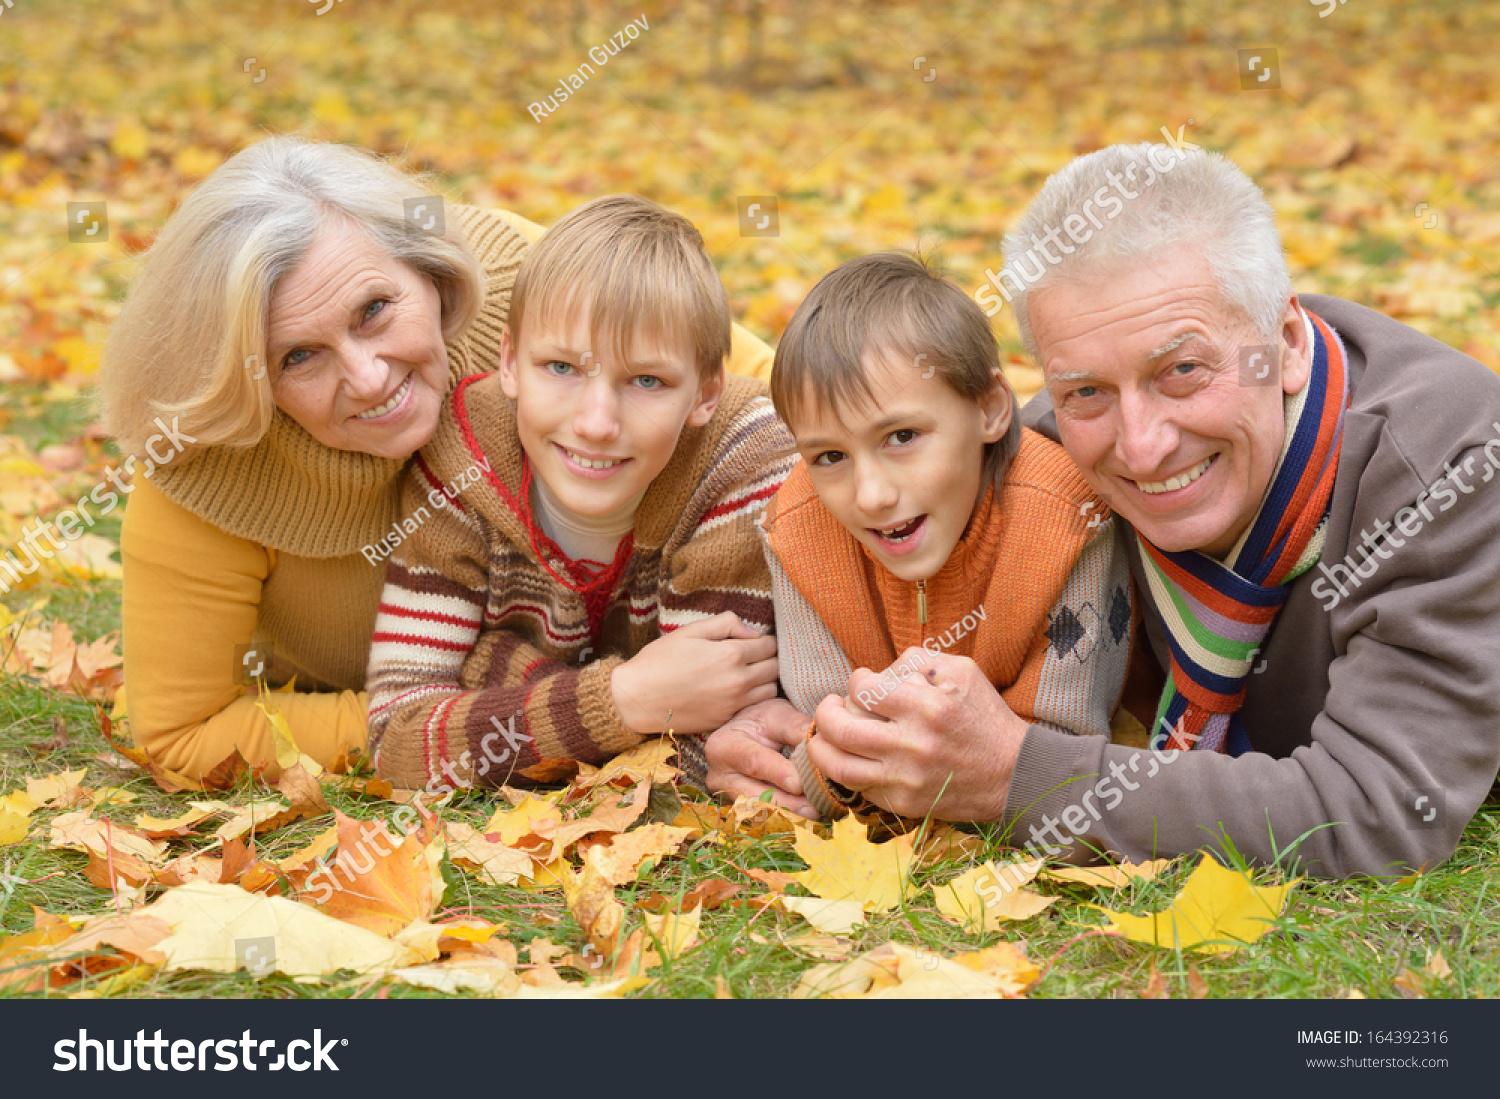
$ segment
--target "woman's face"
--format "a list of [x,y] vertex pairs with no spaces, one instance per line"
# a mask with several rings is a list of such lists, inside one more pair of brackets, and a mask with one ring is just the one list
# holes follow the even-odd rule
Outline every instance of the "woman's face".
[[321,443],[333,449],[363,452],[386,458],[406,458],[428,442],[434,433],[448,385],[447,357],[441,330],[441,309],[438,291],[428,278],[390,255],[346,223],[327,228],[297,268],[277,283],[269,307],[269,349],[275,404]]

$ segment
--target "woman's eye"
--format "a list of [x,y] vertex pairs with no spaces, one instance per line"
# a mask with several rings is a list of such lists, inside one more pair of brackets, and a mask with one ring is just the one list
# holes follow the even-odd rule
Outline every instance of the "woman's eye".
[[843,453],[835,450],[820,453],[814,460],[814,465],[819,465],[826,466],[834,464],[842,460],[845,456]]
[[915,430],[909,429],[902,429],[892,433],[889,437],[890,441],[894,442],[897,446],[903,446],[908,444],[916,438],[918,434]]
[[295,349],[287,354],[283,360],[283,368],[294,367],[303,363],[310,357],[311,352],[306,349]]
[[374,299],[365,307],[364,314],[364,319],[371,319],[383,311],[385,305],[389,304],[388,299]]

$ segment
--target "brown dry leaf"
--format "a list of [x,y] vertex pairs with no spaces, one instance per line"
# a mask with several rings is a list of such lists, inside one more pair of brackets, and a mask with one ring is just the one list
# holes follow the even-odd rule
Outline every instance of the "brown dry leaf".
[[918,868],[925,868],[943,861],[968,861],[978,855],[986,846],[982,836],[960,830],[944,822],[933,822],[926,838],[922,840],[916,851]]
[[[322,768],[309,758],[304,756],[301,761],[283,770],[274,787],[289,800],[290,807],[262,824],[256,824],[256,834],[281,828],[298,820],[321,816],[329,813],[330,809],[317,776]],[[307,763],[318,768],[318,772],[312,772],[306,767]]]
[[623,885],[635,880],[642,865],[648,860],[656,860],[675,853],[688,839],[690,830],[657,823],[608,837],[607,841],[589,848],[587,858],[595,858],[600,872],[614,885]]
[[911,890],[909,875],[913,860],[913,836],[909,834],[879,845],[868,842],[866,827],[851,817],[846,817],[833,824],[831,840],[823,840],[810,830],[797,828],[795,844],[797,852],[809,866],[809,870],[796,874],[796,880],[816,896],[835,901],[855,900],[868,912],[881,913],[894,909]]
[[624,921],[624,909],[614,896],[614,886],[597,863],[597,848],[590,852],[581,871],[577,875],[570,874],[564,882],[564,889],[567,905],[576,922],[593,949],[593,956],[609,959],[615,955]]
[[[809,823],[807,819],[773,803],[761,801],[748,795],[738,796],[727,814],[733,825],[733,832],[756,839],[780,833],[796,833],[805,831]],[[908,837],[908,848],[912,839]]]
[[325,914],[381,935],[393,936],[416,920],[424,920],[439,906],[444,888],[439,865],[444,850],[441,838],[428,842],[422,829],[398,841],[381,821],[361,822],[335,811],[340,853],[329,864],[320,889],[332,888],[332,895],[322,901],[310,898]]
[[990,861],[960,875],[944,885],[933,887],[937,909],[943,917],[972,931],[999,932],[1004,922],[1028,919],[1044,910],[1056,901],[1056,897],[1045,896],[1023,888],[1006,889],[1000,884],[1012,878]]
[[1446,979],[1452,975],[1451,967],[1444,956],[1442,951],[1439,947],[1433,954],[1426,967],[1426,971],[1439,979]]
[[741,884],[732,883],[724,879],[705,879],[680,898],[670,898],[657,892],[644,900],[636,902],[636,906],[656,913],[671,911],[685,911],[698,907],[708,912],[716,909],[746,887]]
[[457,821],[443,824],[443,829],[448,841],[449,858],[454,865],[474,870],[482,880],[497,886],[513,885],[533,872],[535,864],[532,858],[523,852],[491,840],[471,826]]
[[1190,964],[1187,982],[1191,999],[1204,999],[1208,997],[1209,991],[1208,984],[1196,966]]
[[768,871],[756,868],[750,868],[745,872],[751,877],[765,884],[773,893],[783,893],[788,885],[797,883],[799,874],[777,871]]
[[715,974],[715,999],[724,1000],[735,998],[727,983],[721,974]]
[[538,784],[550,784],[568,782],[577,775],[580,765],[578,761],[568,758],[543,758],[534,764],[515,773]]
[[1141,994],[1141,999],[1171,999],[1170,993],[1165,979],[1153,961],[1150,971],[1148,980]]
[[1054,866],[1046,868],[1045,874],[1050,878],[1101,888],[1117,888],[1132,881],[1144,883],[1155,879],[1176,860],[1162,858],[1137,864],[1125,861],[1117,865],[1104,865],[1091,867]]
[[556,826],[547,837],[551,842],[551,852],[538,861],[550,863],[562,857],[580,838],[600,832],[623,832],[638,819],[646,806],[650,793],[650,784],[641,783],[636,788],[630,800],[623,805],[615,804],[613,788],[606,788],[609,792],[606,802],[585,818],[566,821]]

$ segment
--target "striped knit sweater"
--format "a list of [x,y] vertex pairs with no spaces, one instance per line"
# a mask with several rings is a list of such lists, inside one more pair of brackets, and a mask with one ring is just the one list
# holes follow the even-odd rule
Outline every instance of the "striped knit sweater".
[[[402,540],[390,557],[374,635],[368,677],[371,750],[381,775],[401,787],[439,789],[504,785],[545,758],[602,762],[643,739],[624,725],[612,701],[610,681],[613,670],[663,633],[728,610],[764,633],[774,628],[771,586],[756,521],[792,466],[792,443],[758,381],[732,376],[710,423],[684,429],[670,462],[651,484],[613,564],[602,575],[566,558],[532,517],[529,489],[531,470],[518,439],[514,410],[494,374],[467,379],[451,395],[434,438],[420,453],[404,488]],[[702,737],[681,737],[679,757],[690,781],[704,785]]]

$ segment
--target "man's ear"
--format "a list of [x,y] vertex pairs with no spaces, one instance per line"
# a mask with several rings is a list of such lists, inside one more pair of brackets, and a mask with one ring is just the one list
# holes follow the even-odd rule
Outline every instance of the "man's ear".
[[995,442],[1005,437],[1015,411],[1015,398],[1001,370],[995,367],[992,372],[992,387],[977,400],[983,416],[982,427],[982,438],[987,443]]
[[696,402],[688,416],[686,423],[690,426],[701,427],[709,423],[723,394],[726,383],[724,368],[721,366],[710,379],[700,383]]
[[1283,314],[1280,334],[1284,349],[1281,364],[1281,387],[1287,395],[1299,393],[1310,377],[1313,349],[1297,294],[1292,293]]
[[507,324],[502,332],[500,350],[499,370],[501,389],[509,399],[516,400],[518,396],[517,375],[515,357],[515,350],[511,337],[511,327]]

